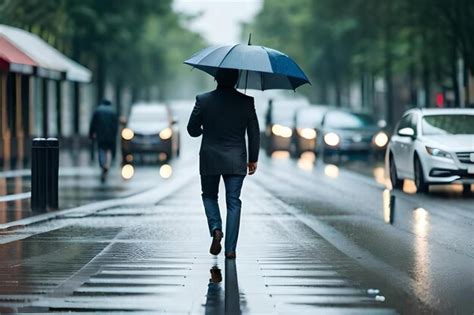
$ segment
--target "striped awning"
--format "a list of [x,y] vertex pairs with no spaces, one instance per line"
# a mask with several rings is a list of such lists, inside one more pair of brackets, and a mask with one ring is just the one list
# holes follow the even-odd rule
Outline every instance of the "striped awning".
[[4,68],[8,67],[8,70],[14,72],[22,72],[14,70],[23,67],[33,67],[35,74],[41,77],[46,77],[54,79],[64,79],[77,82],[90,82],[93,74],[90,70],[69,58],[34,34],[28,32],[14,27],[0,24],[0,63],[7,64]]

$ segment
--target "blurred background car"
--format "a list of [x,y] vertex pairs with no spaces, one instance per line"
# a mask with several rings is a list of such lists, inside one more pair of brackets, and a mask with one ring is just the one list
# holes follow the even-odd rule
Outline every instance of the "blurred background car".
[[361,153],[368,156],[375,156],[384,152],[389,139],[387,132],[383,130],[384,125],[383,122],[378,123],[369,115],[341,110],[330,110],[325,113],[318,131],[317,150],[324,158],[335,155],[339,160],[342,154]]
[[315,152],[316,150],[317,128],[320,126],[325,113],[328,109],[326,106],[315,105],[301,108],[296,111],[294,120],[295,124],[295,128],[293,132],[293,140],[294,146],[292,152],[295,157],[299,157],[303,152]]
[[386,154],[386,165],[389,171],[390,178],[393,188],[402,188],[403,179],[413,179],[418,192],[428,192],[430,184],[441,184],[458,183],[463,184],[464,190],[469,192],[474,181],[474,109],[414,109],[406,112],[397,125],[396,130],[389,143]]
[[151,155],[157,158],[161,161],[168,160],[175,156],[179,156],[180,148],[179,130],[176,118],[174,118],[169,107],[163,104],[153,103],[137,103],[131,107],[130,115],[125,127],[121,132],[122,157],[124,162],[130,163],[135,160],[138,155]]
[[285,151],[290,152],[292,144],[292,138],[295,127],[295,112],[302,107],[308,107],[310,103],[305,99],[300,99],[296,98],[294,99],[280,99],[276,101],[270,101],[265,114],[265,135],[263,143],[267,154],[270,155],[276,151]]

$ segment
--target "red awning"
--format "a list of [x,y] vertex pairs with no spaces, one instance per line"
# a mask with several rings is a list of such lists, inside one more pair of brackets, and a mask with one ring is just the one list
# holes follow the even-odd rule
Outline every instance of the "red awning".
[[15,72],[27,74],[32,74],[34,67],[38,65],[28,56],[21,51],[6,38],[0,35],[0,69],[7,72]]

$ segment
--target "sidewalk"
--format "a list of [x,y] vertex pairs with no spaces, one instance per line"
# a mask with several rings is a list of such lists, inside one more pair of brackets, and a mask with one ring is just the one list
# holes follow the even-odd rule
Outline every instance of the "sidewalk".
[[[88,151],[82,150],[75,161],[71,152],[62,152],[60,158],[59,181],[59,209],[68,209],[98,201],[128,196],[147,189],[159,182],[148,174],[157,174],[156,165],[135,170],[135,175],[133,179],[126,181],[121,177],[121,166],[117,160],[112,166],[106,183],[100,183],[100,171],[99,166],[91,162]],[[0,225],[6,223],[42,214],[31,211],[30,203],[31,189],[30,169],[18,169],[0,172]]]
[[[255,314],[295,313],[300,314],[337,314],[349,312],[353,314],[395,314],[384,302],[383,292],[373,293],[344,276],[346,270],[359,268],[356,264],[288,211],[289,205],[283,203],[249,177],[243,192],[243,213],[236,261],[225,260],[222,254],[217,258],[207,254],[210,240],[200,199],[198,179],[192,183],[156,203],[151,199],[142,199],[134,204],[109,208],[88,217],[64,219],[52,223],[51,230],[33,236],[23,241],[12,242],[0,248],[2,257],[10,257],[5,253],[16,253],[0,267],[0,308],[26,312],[75,311],[110,313],[131,311],[181,313],[230,314],[248,313]],[[209,284],[210,270],[214,265],[222,270],[223,280],[220,284]],[[43,255],[34,255],[41,248]]]

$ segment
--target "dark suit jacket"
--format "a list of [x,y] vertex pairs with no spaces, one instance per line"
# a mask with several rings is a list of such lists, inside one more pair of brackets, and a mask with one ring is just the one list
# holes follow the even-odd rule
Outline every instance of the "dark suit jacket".
[[118,118],[116,113],[111,105],[102,105],[104,104],[98,106],[93,115],[90,126],[89,133],[89,137],[95,135],[99,147],[109,148],[114,150],[117,136],[118,128]]
[[[258,160],[260,133],[257,116],[255,110],[253,98],[240,93],[232,88],[218,86],[216,90],[196,96],[196,103],[189,120],[187,128],[189,134],[193,137],[203,136],[200,152],[200,175],[206,175],[247,175],[247,161],[254,162]],[[248,137],[248,160],[247,155],[245,136],[246,130]]]

